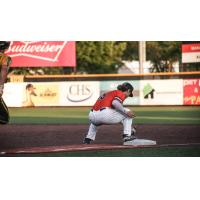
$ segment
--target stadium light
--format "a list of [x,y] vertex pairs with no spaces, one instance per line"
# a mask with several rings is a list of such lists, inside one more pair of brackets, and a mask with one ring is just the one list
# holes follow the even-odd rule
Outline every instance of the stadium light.
[[143,67],[144,67],[144,63],[146,60],[146,41],[139,41],[139,73],[142,74],[144,72]]

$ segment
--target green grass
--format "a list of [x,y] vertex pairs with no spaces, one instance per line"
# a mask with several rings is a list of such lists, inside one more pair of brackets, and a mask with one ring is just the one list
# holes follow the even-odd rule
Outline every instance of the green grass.
[[50,107],[48,108],[10,108],[10,111],[11,119],[10,123],[21,124],[84,124],[88,123],[88,118],[87,113],[89,109],[87,108],[60,108]]
[[20,154],[4,155],[6,156],[10,156],[31,157],[199,157],[200,155],[200,146],[186,146],[184,147],[171,147],[151,148],[137,148],[133,149],[115,150],[108,150],[88,151],[68,152],[51,153],[31,154]]
[[[55,107],[50,107],[46,108],[9,108],[11,118],[10,124],[88,124],[88,113],[91,108],[85,107]],[[135,123],[138,124],[200,124],[200,106],[177,106],[157,107],[130,107],[136,114]]]
[[[88,107],[50,107],[46,108],[9,108],[11,119],[10,124],[88,124],[88,115],[90,108]],[[107,150],[89,151],[67,152],[52,153],[34,154],[27,154],[5,155],[6,156],[19,156],[54,157],[200,157],[200,146],[194,146],[190,147],[188,146],[186,147],[173,147],[151,148],[141,148],[118,150]],[[173,106],[159,107],[153,106],[155,107],[130,107],[136,114],[136,118],[134,119],[136,124],[200,124],[200,106]]]

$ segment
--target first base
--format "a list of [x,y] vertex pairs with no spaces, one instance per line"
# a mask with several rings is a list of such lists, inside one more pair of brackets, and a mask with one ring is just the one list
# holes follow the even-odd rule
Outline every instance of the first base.
[[123,143],[123,145],[138,146],[143,146],[156,145],[156,141],[144,139],[135,139],[132,141],[128,141]]

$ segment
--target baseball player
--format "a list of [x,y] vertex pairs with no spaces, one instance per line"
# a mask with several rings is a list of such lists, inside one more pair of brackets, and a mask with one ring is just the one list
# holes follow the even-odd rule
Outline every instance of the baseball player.
[[0,124],[7,124],[9,121],[9,114],[8,109],[2,97],[3,94],[4,84],[7,80],[7,76],[9,67],[11,63],[11,58],[4,53],[9,47],[10,46],[10,42],[8,41],[0,41]]
[[100,125],[107,125],[121,123],[123,124],[123,142],[131,141],[137,138],[134,135],[136,131],[135,128],[132,128],[132,120],[135,116],[133,112],[128,109],[123,107],[123,102],[126,98],[131,97],[133,97],[133,92],[134,88],[133,87],[130,83],[126,82],[121,85],[118,85],[117,90],[112,91],[105,93],[98,98],[98,99],[92,108],[89,114],[89,119],[91,123],[87,134],[83,142],[85,144],[89,144],[93,141],[94,141],[96,136],[97,130]]

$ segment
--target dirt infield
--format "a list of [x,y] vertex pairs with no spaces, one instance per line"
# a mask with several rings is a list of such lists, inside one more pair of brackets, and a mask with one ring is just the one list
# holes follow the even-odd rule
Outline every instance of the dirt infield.
[[[122,148],[122,140],[121,136],[122,130],[122,126],[120,125],[104,126],[100,127],[97,136],[96,141],[89,148],[81,144],[84,136],[88,129],[88,125],[1,125],[0,130],[0,152],[13,152],[17,150],[22,152],[24,148],[25,149],[30,152],[38,152],[55,151],[55,148],[61,151],[67,150],[72,151],[78,149],[86,150],[93,149],[103,149]],[[156,140],[158,145],[200,144],[200,125],[138,125],[137,130],[137,137],[142,138]]]

